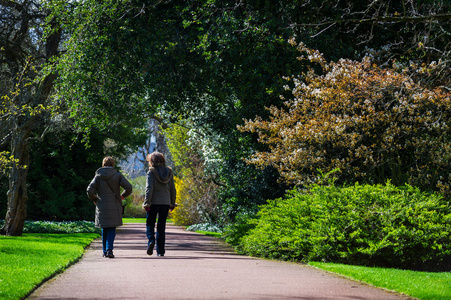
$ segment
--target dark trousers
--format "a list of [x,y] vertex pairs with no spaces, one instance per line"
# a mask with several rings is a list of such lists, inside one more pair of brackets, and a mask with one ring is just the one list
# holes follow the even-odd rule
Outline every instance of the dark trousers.
[[102,236],[103,251],[105,255],[107,252],[107,250],[111,250],[112,251],[114,247],[114,242],[116,234],[116,228],[114,227],[110,227],[112,228],[102,228],[101,232]]
[[[158,254],[165,254],[165,237],[166,221],[168,216],[169,210],[169,205],[156,205],[152,204],[150,207],[150,211],[147,212],[146,221],[146,232],[148,240],[148,245],[156,242],[156,250]],[[158,214],[158,221],[157,225],[156,240],[155,237],[155,225]]]

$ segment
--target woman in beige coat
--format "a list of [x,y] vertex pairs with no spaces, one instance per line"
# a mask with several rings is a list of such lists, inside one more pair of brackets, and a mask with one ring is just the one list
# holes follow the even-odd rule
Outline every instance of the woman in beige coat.
[[[96,206],[95,223],[96,227],[100,227],[102,229],[103,257],[114,258],[113,251],[113,246],[117,227],[122,225],[122,200],[132,193],[132,186],[123,175],[114,168],[115,162],[112,157],[106,157],[103,159],[102,168],[97,169],[95,176],[87,188],[87,192],[89,199],[93,201]],[[125,190],[120,194],[120,187],[121,187]]]

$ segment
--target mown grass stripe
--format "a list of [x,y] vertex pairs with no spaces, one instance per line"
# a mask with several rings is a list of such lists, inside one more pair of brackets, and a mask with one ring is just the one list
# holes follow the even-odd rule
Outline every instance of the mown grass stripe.
[[451,272],[425,272],[385,268],[377,268],[339,264],[330,263],[310,262],[310,265],[324,270],[339,274],[360,281],[367,283],[374,286],[405,294],[423,300],[442,300],[451,299]]
[[100,235],[93,233],[77,234],[25,234],[21,237],[0,236],[0,299],[20,299],[26,296],[44,281],[66,268],[80,258],[84,252],[85,247]]

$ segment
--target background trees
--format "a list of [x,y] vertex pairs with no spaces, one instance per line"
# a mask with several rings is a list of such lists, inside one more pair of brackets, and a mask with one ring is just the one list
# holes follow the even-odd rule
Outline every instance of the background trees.
[[[0,187],[7,199],[1,198],[2,207],[0,211],[5,213],[5,223],[0,233],[11,235],[21,235],[26,216],[29,196],[28,181],[30,166],[37,167],[33,169],[31,197],[38,202],[31,205],[34,210],[30,217],[59,219],[66,218],[83,218],[87,216],[83,211],[86,206],[76,201],[84,191],[79,189],[81,180],[86,180],[86,169],[66,166],[82,158],[81,165],[89,168],[91,177],[95,169],[85,160],[98,159],[97,166],[101,164],[99,157],[105,153],[124,154],[124,145],[133,144],[140,132],[135,135],[130,125],[111,121],[108,128],[100,132],[92,126],[91,131],[94,140],[100,141],[90,153],[76,156],[78,144],[70,141],[76,136],[72,120],[68,120],[67,103],[63,97],[51,98],[57,74],[50,66],[62,49],[63,31],[57,19],[51,16],[52,6],[56,1],[45,2],[37,1],[0,1],[0,81],[1,108],[0,112],[1,128],[0,151],[8,168],[9,184],[6,184],[3,177]],[[120,143],[109,143],[113,146],[104,150],[104,141],[108,139],[111,141],[120,137]],[[52,139],[48,139],[47,134],[52,134]],[[36,150],[30,152],[30,145]]]
[[[143,132],[136,127],[144,127],[149,117],[157,115],[168,123],[179,120],[190,120],[184,124],[199,133],[207,144],[214,145],[215,162],[209,159],[212,152],[195,149],[216,187],[216,196],[227,217],[233,219],[239,211],[255,209],[268,198],[280,197],[288,187],[286,183],[278,182],[279,173],[269,165],[263,172],[242,161],[256,151],[268,152],[268,145],[258,143],[258,135],[238,131],[236,126],[259,115],[265,121],[271,114],[264,107],[283,108],[282,94],[288,100],[289,90],[285,90],[283,77],[307,71],[308,61],[296,62],[297,51],[286,42],[291,36],[322,52],[328,62],[346,58],[360,61],[366,55],[372,55],[374,63],[384,68],[390,67],[395,59],[397,68],[406,69],[412,65],[423,66],[424,72],[407,73],[419,84],[426,86],[432,91],[434,87],[449,87],[449,4],[444,1],[402,1],[396,2],[376,1],[315,1],[297,0],[277,1],[151,1],[97,1],[87,0],[70,3],[63,1],[47,1],[45,10],[36,4],[30,7],[46,14],[51,34],[65,34],[64,52],[55,60],[56,72],[44,73],[60,75],[52,100],[64,108],[72,120],[71,129],[95,140],[98,133],[120,152],[125,144],[136,140],[127,138]],[[16,2],[1,1],[6,16],[17,18],[14,12]],[[385,175],[378,171],[377,179],[394,174],[390,167]],[[12,33],[20,26],[7,26]],[[378,165],[377,169],[386,171],[386,165]],[[29,37],[30,42],[38,41]]]
[[[103,114],[112,115],[127,108],[126,115],[118,113],[116,117],[130,119],[158,114],[167,120],[190,119],[185,125],[201,133],[203,138],[215,146],[215,165],[209,166],[211,152],[198,151],[206,163],[205,168],[213,170],[221,205],[232,218],[241,209],[251,209],[264,202],[266,198],[275,198],[283,194],[287,186],[277,181],[278,173],[270,166],[263,173],[242,160],[255,151],[265,152],[268,147],[257,142],[257,135],[237,132],[236,126],[259,115],[264,119],[269,117],[265,107],[283,107],[283,102],[278,95],[288,96],[282,77],[302,73],[310,62],[296,63],[297,50],[286,43],[292,35],[324,53],[326,59],[337,60],[341,58],[361,59],[367,54],[372,56],[375,64],[389,66],[395,60],[399,67],[404,68],[414,64],[431,63],[434,59],[439,67],[421,74],[413,72],[417,80],[433,86],[445,85],[449,51],[449,5],[443,1],[427,2],[402,1],[398,3],[366,1],[355,2],[329,1],[303,1],[297,0],[276,2],[255,0],[243,2],[231,1],[174,1],[147,3],[140,1],[118,3],[85,1],[74,9],[73,18],[59,14],[62,21],[74,19],[66,29],[71,35],[67,52],[60,61],[61,89],[72,102],[72,111],[78,119],[107,121]],[[80,110],[80,106],[93,108]]]

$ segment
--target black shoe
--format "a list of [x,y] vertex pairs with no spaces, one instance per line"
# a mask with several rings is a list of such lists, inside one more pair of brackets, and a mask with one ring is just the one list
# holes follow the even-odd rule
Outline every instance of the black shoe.
[[106,256],[106,257],[110,258],[114,258],[113,251],[112,250],[108,250]]
[[153,253],[153,251],[155,244],[156,243],[150,243],[148,246],[147,250],[147,254],[150,255],[154,254]]
[[103,253],[102,256],[102,257],[107,258],[107,253]]
[[162,256],[163,258],[164,254],[157,254],[157,256]]

